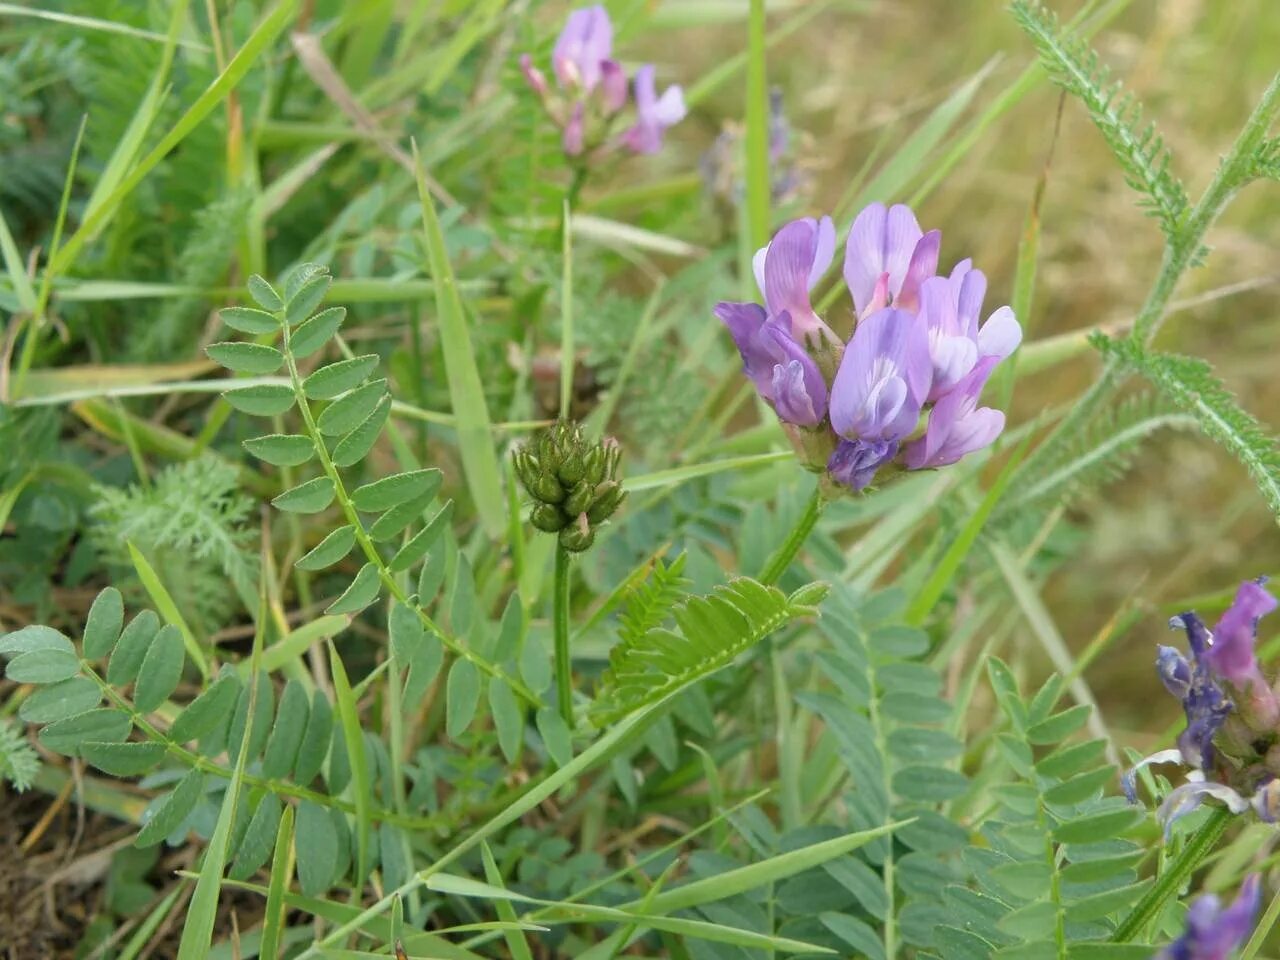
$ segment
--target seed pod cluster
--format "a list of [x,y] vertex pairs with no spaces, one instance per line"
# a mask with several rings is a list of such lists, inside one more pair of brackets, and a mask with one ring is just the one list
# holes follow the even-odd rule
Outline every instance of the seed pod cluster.
[[626,497],[617,474],[622,449],[613,438],[596,441],[586,441],[578,424],[568,420],[561,420],[514,453],[513,460],[517,476],[533,501],[531,521],[535,527],[545,532],[558,534],[561,545],[573,552],[585,551],[593,544],[596,529],[613,515]]

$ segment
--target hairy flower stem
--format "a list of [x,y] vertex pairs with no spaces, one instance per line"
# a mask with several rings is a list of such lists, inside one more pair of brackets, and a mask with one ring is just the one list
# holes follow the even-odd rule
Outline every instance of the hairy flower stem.
[[774,585],[786,571],[813,529],[826,503],[820,488],[816,488],[804,512],[786,539],[777,549],[770,558],[758,579],[763,584]]
[[569,577],[571,554],[565,547],[557,542],[554,579],[553,606],[555,669],[559,712],[569,728],[573,728],[572,679],[569,634]]
[[[1169,303],[1185,271],[1197,261],[1202,250],[1204,236],[1234,196],[1253,177],[1254,157],[1280,111],[1280,76],[1279,72],[1267,88],[1211,182],[1174,237],[1166,245],[1159,273],[1134,323],[1132,336],[1144,345],[1150,344],[1166,318]],[[1020,477],[1030,476],[1032,470],[1051,459],[1061,445],[1073,439],[1122,385],[1126,378],[1119,361],[1109,360],[1097,380],[1026,461],[1019,472]]]
[[1134,939],[1161,911],[1170,898],[1176,896],[1198,866],[1213,850],[1234,816],[1228,809],[1219,806],[1190,839],[1179,856],[1124,919],[1111,937],[1112,942],[1125,943]]

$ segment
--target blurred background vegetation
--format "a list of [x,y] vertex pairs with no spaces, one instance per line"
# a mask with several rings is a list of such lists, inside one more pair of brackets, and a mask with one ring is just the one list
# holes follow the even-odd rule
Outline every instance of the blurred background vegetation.
[[[47,371],[71,365],[101,365],[165,364],[168,381],[203,375],[201,346],[216,336],[211,312],[250,271],[277,273],[299,259],[326,260],[349,285],[333,299],[354,305],[349,340],[377,343],[389,359],[397,395],[429,411],[448,406],[419,300],[399,286],[417,267],[415,197],[397,151],[414,135],[434,176],[468,213],[448,220],[448,239],[477,319],[477,346],[495,420],[553,415],[558,267],[545,225],[555,219],[566,173],[513,60],[534,43],[544,52],[568,5],[450,1],[304,2],[297,28],[323,23],[324,35],[277,41],[268,71],[256,70],[145,179],[57,282],[29,390],[53,396],[71,386]],[[1012,423],[1025,422],[1079,394],[1097,363],[1066,334],[1125,323],[1139,305],[1159,265],[1161,233],[1139,210],[1087,115],[1040,78],[935,183],[935,163],[1009,91],[1034,55],[998,1],[770,3],[778,35],[768,61],[790,128],[799,185],[780,203],[780,213],[818,214],[857,194],[949,101],[958,107],[938,142],[895,183],[891,198],[913,201],[923,225],[944,228],[943,264],[970,254],[991,278],[989,303],[1008,300],[1018,241],[1042,171],[1050,164],[1040,215],[1042,236],[1034,311],[1022,319],[1031,339],[1059,337],[1074,357],[1019,380]],[[711,196],[698,169],[718,136],[741,119],[741,75],[716,75],[745,49],[745,0],[615,2],[625,57],[656,61],[659,77],[697,94],[662,154],[591,179],[581,212],[653,231],[639,246],[609,234],[575,262],[575,303],[584,355],[580,403],[590,410],[623,361],[658,273],[672,279],[615,421],[636,464],[659,470],[688,453],[728,452],[687,425],[727,396],[734,357],[708,310],[731,276],[733,205]],[[1274,524],[1239,466],[1196,434],[1164,433],[1145,446],[1124,478],[1071,503],[1045,545],[1048,604],[1067,643],[1078,652],[1131,611],[1136,616],[1086,674],[1114,731],[1141,748],[1178,707],[1154,694],[1149,665],[1170,608],[1280,566]],[[68,0],[25,11],[0,4],[0,207],[21,251],[49,245],[80,117],[88,115],[69,213],[78,224],[163,64],[171,5],[120,0]],[[1093,42],[1157,121],[1194,196],[1280,60],[1280,14],[1272,0],[1137,0],[1102,5],[1114,13]],[[1205,357],[1264,423],[1280,421],[1275,353],[1280,193],[1261,185],[1247,191],[1210,235],[1214,254],[1178,291],[1184,306],[1162,332],[1162,346]],[[0,619],[25,623],[32,608],[83,606],[93,591],[81,585],[117,562],[102,535],[80,536],[85,516],[110,526],[120,500],[70,481],[26,496],[0,543]],[[43,406],[0,423],[11,462],[0,462],[0,488],[63,439],[68,459],[108,487],[133,481],[134,465],[113,418],[123,411],[206,444],[221,429],[203,393],[75,406]],[[168,129],[254,29],[268,4],[191,2],[152,131]],[[212,629],[234,598],[235,550],[197,560],[193,600]],[[401,24],[385,70],[375,48],[351,41],[380,16]],[[226,516],[244,514],[225,485],[209,492]],[[182,549],[180,537],[147,527],[153,549]],[[0,288],[0,309],[16,310],[12,285]],[[361,108],[344,107],[342,90],[356,90]]]

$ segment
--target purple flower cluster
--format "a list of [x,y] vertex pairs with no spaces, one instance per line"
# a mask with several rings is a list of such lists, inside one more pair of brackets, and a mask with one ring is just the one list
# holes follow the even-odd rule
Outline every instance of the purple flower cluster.
[[1243,883],[1235,901],[1225,908],[1216,895],[1206,894],[1197,898],[1188,910],[1185,934],[1157,955],[1156,960],[1227,960],[1232,951],[1243,944],[1249,937],[1253,929],[1261,902],[1261,884],[1259,875],[1251,874]]
[[[796,220],[784,226],[754,258],[754,273],[765,304],[720,302],[714,312],[726,324],[742,356],[745,373],[788,428],[808,466],[825,471],[836,484],[858,491],[870,484],[879,469],[899,456],[909,470],[945,466],[992,443],[1004,428],[1004,413],[977,404],[994,367],[1017,348],[1022,333],[1012,310],[1004,305],[979,324],[987,278],[964,259],[946,276],[937,275],[941,234],[936,230],[924,233],[908,206],[872,204],[858,214],[847,236],[843,274],[853,301],[856,324],[846,343],[814,310],[809,296],[835,257],[836,235],[831,218]],[[922,434],[919,429],[922,413],[929,417]]]
[[1193,611],[1174,616],[1169,625],[1183,630],[1187,636],[1190,660],[1174,647],[1159,646],[1156,669],[1166,689],[1181,701],[1187,725],[1178,738],[1176,749],[1161,751],[1143,760],[1123,777],[1123,786],[1131,801],[1136,800],[1136,771],[1147,764],[1175,762],[1190,768],[1186,782],[1169,792],[1158,813],[1166,827],[1196,808],[1205,798],[1214,798],[1238,814],[1251,808],[1264,820],[1275,821],[1280,810],[1280,753],[1269,746],[1280,731],[1280,699],[1263,675],[1255,654],[1258,620],[1276,608],[1277,600],[1264,588],[1265,578],[1241,584],[1230,607],[1210,630]]
[[560,94],[554,94],[543,72],[534,66],[529,54],[520,56],[520,68],[529,86],[538,94],[551,117],[561,129],[563,150],[569,157],[580,157],[606,145],[610,129],[631,100],[634,104],[635,121],[613,143],[642,155],[660,151],[665,130],[682,119],[687,114],[680,86],[670,86],[660,96],[656,90],[654,66],[646,64],[638,68],[630,84],[624,69],[612,56],[613,28],[605,7],[599,4],[572,11],[555,45],[551,61]]

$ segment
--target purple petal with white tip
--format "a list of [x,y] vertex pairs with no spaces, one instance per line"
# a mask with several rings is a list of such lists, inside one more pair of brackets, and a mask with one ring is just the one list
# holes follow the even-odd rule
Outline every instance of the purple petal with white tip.
[[906,447],[905,461],[909,469],[934,468],[954,463],[966,455],[986,447],[996,439],[1004,428],[1005,418],[1003,412],[989,408],[978,408],[977,402],[986,381],[997,362],[997,358],[982,358],[969,373],[936,403],[931,411],[925,435]]
[[832,387],[829,416],[836,432],[846,439],[897,440],[914,431],[932,374],[927,332],[920,317],[908,311],[885,308],[860,321],[843,356]]
[[900,292],[914,253],[923,233],[909,207],[900,204],[887,209],[883,204],[875,203],[863,209],[855,219],[848,235],[844,266],[844,276],[859,316],[866,314],[873,301],[876,286],[882,274],[888,274],[888,292],[891,299]]
[[612,49],[612,25],[604,5],[598,4],[575,10],[570,14],[553,50],[552,62],[560,84],[567,88],[579,87],[586,92],[594,90],[601,78],[601,64],[610,57]]

